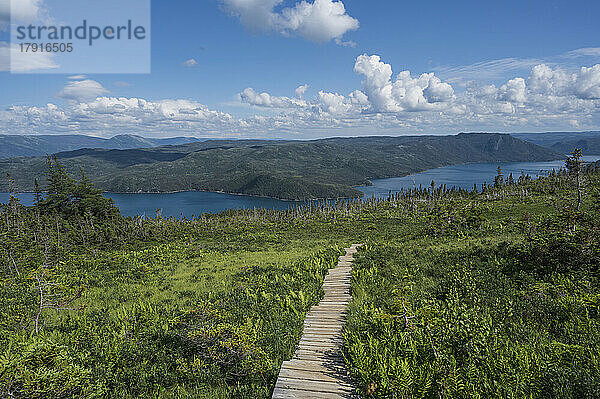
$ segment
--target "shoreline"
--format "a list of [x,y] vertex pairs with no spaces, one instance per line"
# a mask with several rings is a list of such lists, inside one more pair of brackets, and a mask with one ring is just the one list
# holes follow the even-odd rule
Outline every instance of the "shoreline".
[[[433,168],[413,172],[402,175],[385,177],[379,177],[375,179],[366,178],[370,184],[366,185],[348,186],[361,192],[361,194],[353,197],[327,197],[304,199],[298,199],[280,198],[271,196],[231,192],[220,190],[191,190],[187,189],[167,191],[139,191],[135,192],[119,191],[103,191],[103,194],[127,194],[131,195],[142,194],[148,195],[154,194],[158,195],[163,194],[191,193],[195,192],[231,195],[242,197],[259,198],[268,199],[291,203],[300,203],[318,201],[347,200],[365,198],[367,194],[356,188],[361,187],[369,187],[373,186],[372,180],[381,180],[406,177],[420,174],[429,171],[447,167],[466,165],[487,164],[495,163],[504,164],[526,163],[529,161],[511,161],[509,162],[498,161],[494,162],[470,162],[444,165]],[[532,161],[535,162],[550,162],[562,160],[564,158],[556,158],[556,159],[540,161]],[[31,194],[36,193],[33,191],[20,191],[14,194]],[[600,161],[600,155],[588,155],[585,157],[597,157]],[[584,161],[587,163],[592,163],[595,161]],[[2,194],[8,194],[8,192],[2,192]]]
[[[104,194],[148,195],[158,195],[184,193],[209,193],[229,195],[233,195],[242,197],[261,198],[282,201],[282,202],[299,203],[311,201],[320,201],[343,200],[362,198],[366,195],[362,193],[362,195],[354,197],[319,198],[297,200],[280,198],[276,197],[239,193],[222,191],[200,190],[177,190],[173,191],[155,191],[149,192],[143,191],[131,192],[101,191]],[[14,194],[35,194],[35,191],[19,191]],[[0,192],[0,194],[11,194],[8,192]],[[45,191],[41,192],[45,194]]]

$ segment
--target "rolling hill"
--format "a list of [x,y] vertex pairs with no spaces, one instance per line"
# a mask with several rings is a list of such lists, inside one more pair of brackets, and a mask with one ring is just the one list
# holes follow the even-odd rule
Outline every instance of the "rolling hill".
[[[558,159],[562,156],[553,151],[504,134],[461,134],[450,136],[438,136],[335,138],[307,141],[263,141],[259,140],[221,141],[212,140],[175,146],[129,150],[79,150],[56,154],[70,174],[77,174],[81,169],[103,190],[113,192],[127,192],[216,191],[299,200],[314,198],[352,197],[362,195],[354,186],[369,185],[371,179],[402,176],[441,166],[475,162],[540,161]],[[35,177],[45,185],[45,157],[6,159],[0,162],[0,173],[9,173],[15,181],[18,190],[32,191]],[[7,191],[7,181],[0,182],[0,190]]]
[[557,143],[551,146],[550,148],[560,153],[564,154],[568,154],[572,152],[575,148],[581,148],[584,155],[600,155],[600,136],[598,137],[592,137],[566,141]]
[[0,158],[44,156],[49,154],[86,148],[117,149],[149,148],[168,145],[178,145],[198,141],[199,139],[187,137],[180,137],[164,139],[154,139],[131,135],[119,135],[108,139],[82,135],[0,135]]
[[[600,131],[590,131],[586,132],[556,132],[534,133],[513,133],[511,136],[542,146],[549,148],[554,148],[554,146],[558,144],[584,140],[596,140],[600,139]],[[592,156],[596,154],[588,153]],[[570,152],[573,150],[571,149],[566,152]],[[558,151],[562,153],[562,150]]]

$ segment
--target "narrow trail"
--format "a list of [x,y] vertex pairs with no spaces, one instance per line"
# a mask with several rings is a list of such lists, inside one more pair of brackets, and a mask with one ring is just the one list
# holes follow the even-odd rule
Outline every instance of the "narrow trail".
[[324,297],[318,305],[312,307],[305,320],[303,335],[292,360],[283,363],[273,394],[273,399],[301,398],[305,399],[314,398],[325,399],[352,398],[354,389],[350,383],[345,369],[341,351],[341,346],[343,342],[342,331],[345,322],[348,304],[351,300],[350,287],[352,264],[356,252],[360,244],[355,244],[346,249],[346,254],[340,257],[337,266],[329,272],[324,281],[323,288],[325,293]]

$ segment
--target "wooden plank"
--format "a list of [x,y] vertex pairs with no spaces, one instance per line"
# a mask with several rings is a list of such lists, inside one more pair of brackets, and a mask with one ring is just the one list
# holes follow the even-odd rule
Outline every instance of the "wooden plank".
[[338,357],[341,353],[341,346],[324,347],[326,346],[303,346],[296,349],[296,354],[303,353],[307,355],[314,355],[318,354],[326,357],[330,356],[334,357]]
[[331,327],[327,328],[322,326],[320,327],[310,327],[306,329],[304,333],[309,337],[321,337],[330,339],[333,338],[342,338],[343,326],[337,327]]
[[[338,324],[344,324],[346,319],[347,312],[335,312],[328,310],[323,309],[308,313],[305,319],[305,322],[309,321],[316,322],[321,320],[332,319],[339,319]],[[321,316],[325,319],[320,319]]]
[[289,399],[303,398],[308,399],[336,399],[353,397],[353,388],[349,382],[348,377],[341,354],[341,348],[344,342],[342,332],[351,299],[352,264],[358,245],[356,244],[346,249],[346,255],[340,256],[337,266],[326,275],[323,285],[324,297],[318,305],[312,307],[305,318],[303,335],[291,361],[283,362],[272,398]]
[[333,344],[338,346],[339,347],[343,345],[344,341],[341,339],[335,337],[333,338],[321,338],[313,336],[309,336],[309,337],[304,338],[300,341],[299,345],[304,345],[302,344],[310,345],[314,345],[318,344],[325,345]]
[[310,314],[311,317],[307,317],[304,324],[305,326],[319,324],[323,324],[339,326],[343,325],[345,319],[340,320],[336,314],[331,312],[318,313]]
[[353,393],[352,385],[340,382],[311,381],[303,380],[299,379],[282,377],[278,379],[278,386],[281,388],[286,388],[299,389],[316,392],[344,394]]
[[326,353],[330,351],[341,351],[341,343],[329,342],[330,343],[324,342],[310,342],[305,341],[300,343],[297,350],[309,350]]
[[348,308],[348,303],[342,303],[338,304],[334,303],[323,303],[325,304],[320,304],[313,307],[311,310],[318,309],[330,309],[337,310],[339,309],[344,310]]
[[308,333],[309,329],[326,330],[328,331],[333,330],[337,331],[342,329],[344,323],[336,320],[330,319],[313,318],[305,320],[304,325],[304,333]]
[[[295,355],[295,359],[300,360],[321,361],[324,359],[322,355],[311,354],[302,352]],[[326,358],[325,360],[333,364],[336,364],[340,366],[340,367],[344,367],[345,365],[342,357],[338,356],[338,357],[329,356],[331,357]]]
[[318,360],[316,361],[324,360],[342,365],[344,364],[343,358],[341,355],[341,351],[330,351],[326,352],[324,351],[320,352],[312,350],[298,349],[294,356],[295,359],[308,360]]
[[333,363],[328,363],[325,361],[320,361],[302,360],[294,359],[284,363],[283,368],[299,370],[304,370],[327,373],[338,373],[343,375],[347,374],[345,367],[341,367],[339,364]]
[[313,314],[306,317],[305,322],[320,322],[318,321],[326,322],[334,324],[343,325],[345,322],[345,318],[343,317],[338,316],[330,314]]
[[318,347],[339,348],[342,346],[343,342],[342,340],[337,339],[332,339],[326,340],[311,339],[301,340],[299,344],[299,348],[306,347]]
[[326,321],[340,324],[344,324],[346,319],[345,315],[341,315],[328,312],[311,312],[306,316],[305,321]]
[[319,304],[319,305],[315,307],[319,308],[325,306],[333,306],[340,307],[344,309],[347,309],[348,307],[348,302],[342,301],[328,301],[322,300]]
[[283,378],[287,378],[304,380],[313,381],[319,381],[330,382],[335,383],[339,381],[344,382],[348,385],[348,376],[339,373],[334,371],[330,372],[326,372],[310,370],[293,369],[287,368],[282,368],[280,372],[279,376]]
[[312,327],[308,329],[305,329],[305,334],[307,334],[311,336],[317,336],[330,337],[341,336],[341,334],[343,330],[340,326],[340,328],[320,328]]
[[343,327],[341,323],[334,323],[318,322],[306,321],[304,325],[305,327],[309,327],[315,329],[320,329],[325,331],[334,332],[341,332]]
[[326,315],[341,317],[345,319],[347,312],[347,307],[339,306],[341,307],[316,307],[307,314],[307,316],[319,316],[317,315],[328,316]]
[[273,395],[273,399],[341,399],[352,398],[352,396],[348,394],[343,394],[329,393],[308,391],[292,389],[275,388]]
[[345,322],[346,318],[346,313],[348,312],[335,312],[328,309],[320,309],[318,310],[314,309],[316,310],[312,310],[306,315],[306,319],[315,319],[319,317],[339,319],[341,323]]

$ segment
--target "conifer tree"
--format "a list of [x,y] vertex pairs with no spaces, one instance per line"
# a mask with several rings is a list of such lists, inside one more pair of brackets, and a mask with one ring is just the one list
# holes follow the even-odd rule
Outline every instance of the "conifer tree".
[[504,182],[504,177],[503,172],[501,166],[498,166],[497,170],[497,174],[494,180],[494,187],[499,187],[503,186]]

